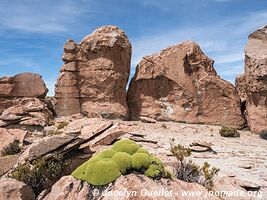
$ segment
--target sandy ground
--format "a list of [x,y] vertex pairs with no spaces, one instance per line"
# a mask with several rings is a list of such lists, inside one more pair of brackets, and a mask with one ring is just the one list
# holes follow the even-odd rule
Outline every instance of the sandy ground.
[[254,183],[260,186],[264,193],[267,193],[267,140],[262,140],[259,136],[248,131],[240,131],[240,138],[227,138],[220,136],[219,132],[220,126],[186,124],[170,122],[144,123],[139,122],[123,122],[130,126],[131,132],[142,134],[145,139],[153,140],[158,142],[157,144],[142,142],[142,145],[148,149],[149,151],[158,156],[167,164],[172,162],[175,160],[170,155],[170,140],[174,137],[175,143],[183,145],[187,147],[194,141],[203,141],[212,143],[212,149],[218,153],[216,154],[209,152],[193,152],[189,158],[201,165],[205,162],[207,162],[220,169],[218,176],[228,176]]

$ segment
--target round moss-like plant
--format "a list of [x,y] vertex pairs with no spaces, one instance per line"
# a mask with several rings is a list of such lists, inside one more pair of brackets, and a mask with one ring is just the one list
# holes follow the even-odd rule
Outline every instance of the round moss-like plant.
[[131,169],[132,167],[132,162],[131,155],[127,153],[123,152],[117,152],[112,158],[112,160],[116,162],[120,169],[120,171],[122,174],[126,174],[127,170]]
[[133,141],[128,139],[120,140],[113,144],[112,149],[105,150],[96,154],[90,159],[81,165],[75,170],[72,172],[72,176],[78,179],[86,181],[96,186],[105,185],[116,180],[122,174],[126,174],[130,170],[137,170],[139,171],[144,169],[146,170],[145,175],[149,177],[155,178],[160,177],[164,174],[164,168],[162,162],[157,157],[150,155],[148,151],[144,148],[140,148],[140,146]]
[[138,153],[145,153],[149,155],[150,155],[150,154],[147,149],[146,149],[142,147],[140,148],[135,152]]
[[92,172],[94,164],[93,166],[93,164],[101,160],[99,157],[95,156],[93,157],[87,161],[85,162],[73,171],[71,175],[80,180],[88,181],[87,180],[88,178],[86,174],[90,174]]
[[144,153],[136,153],[132,155],[132,165],[133,169],[140,170],[142,168],[148,169],[151,162],[150,160],[150,156],[148,154]]
[[97,156],[101,158],[112,158],[115,154],[117,152],[111,149],[106,149],[108,150],[105,150],[101,152],[96,155]]
[[156,165],[152,164],[151,164],[147,170],[145,171],[145,175],[152,178],[155,178],[160,176],[162,172],[160,167]]
[[75,178],[86,181],[96,186],[100,185],[104,185],[116,180],[121,174],[119,167],[116,162],[109,158],[106,158],[102,159],[98,160],[100,161],[94,160],[93,162],[89,160],[76,169],[72,174]]
[[129,139],[122,139],[118,141],[113,144],[112,149],[113,150],[117,152],[125,152],[132,155],[133,154],[141,147],[138,144],[133,141]]
[[164,168],[162,163],[160,159],[154,156],[151,156],[150,158],[151,166],[152,164],[158,166],[160,170],[164,170],[162,169]]

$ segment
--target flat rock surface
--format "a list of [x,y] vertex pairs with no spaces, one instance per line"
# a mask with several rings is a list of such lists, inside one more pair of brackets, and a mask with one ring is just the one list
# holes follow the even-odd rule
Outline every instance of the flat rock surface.
[[59,135],[55,135],[50,137],[46,137],[33,144],[24,152],[24,156],[21,157],[23,158],[27,158],[30,160],[32,160],[44,155],[54,150],[55,150],[65,144],[67,144],[72,141],[75,137],[76,136],[61,134]]
[[229,176],[234,175],[234,177],[240,180],[254,183],[261,187],[261,190],[264,191],[265,197],[267,200],[267,155],[266,140],[260,139],[258,135],[254,134],[249,131],[240,131],[240,138],[229,138],[221,137],[219,133],[220,126],[186,124],[171,122],[157,122],[156,124],[144,123],[135,121],[133,122],[123,122],[128,124],[131,129],[130,132],[137,133],[143,136],[141,138],[157,141],[156,144],[141,142],[140,144],[148,149],[152,153],[156,155],[162,159],[166,165],[171,164],[175,161],[170,152],[170,141],[173,137],[176,143],[189,147],[194,141],[203,141],[200,143],[208,144],[212,143],[212,149],[218,153],[214,154],[212,151],[202,152],[192,152],[192,155],[188,158],[201,165],[205,162],[212,164],[210,165],[220,169],[219,176]]

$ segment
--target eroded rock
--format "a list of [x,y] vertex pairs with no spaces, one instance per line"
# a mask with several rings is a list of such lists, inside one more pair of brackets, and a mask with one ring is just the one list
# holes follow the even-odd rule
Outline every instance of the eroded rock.
[[14,179],[6,178],[0,180],[0,199],[6,200],[10,199],[15,200],[33,200],[35,199],[33,191],[25,184]]
[[[69,200],[76,199],[85,200],[89,199],[118,200],[123,200],[127,198],[135,200],[150,200],[154,199],[165,200],[194,200],[197,198],[194,196],[182,196],[182,191],[198,191],[204,194],[198,199],[215,200],[219,200],[219,198],[211,196],[205,197],[206,189],[202,186],[198,184],[194,183],[188,183],[181,181],[173,179],[163,179],[159,181],[155,181],[143,175],[139,175],[129,174],[131,175],[122,176],[117,179],[114,184],[112,183],[108,186],[100,188],[94,188],[87,183],[82,181],[78,180],[71,176],[67,176],[63,177],[53,186],[51,192],[43,200],[57,200],[64,199]],[[151,191],[158,194],[151,195]],[[128,193],[123,194],[124,191],[128,191]],[[121,195],[117,193],[122,191]],[[129,195],[128,197],[125,195]]]
[[41,98],[45,97],[48,91],[44,82],[39,74],[27,73],[22,73],[16,75],[12,77],[4,77],[0,78],[0,113],[1,113],[6,109],[16,104],[18,98],[29,97],[33,98],[34,97]]
[[264,130],[267,130],[267,25],[251,34],[250,35],[247,43],[245,49],[245,67],[246,87],[246,117],[248,124],[250,128],[253,132],[258,133]]
[[26,159],[28,159],[30,161],[31,161],[47,154],[69,143],[76,138],[74,137],[76,136],[61,134],[57,135],[51,136],[50,137],[46,137],[40,140],[28,147],[22,155],[21,154],[20,161],[22,162]]
[[0,97],[45,97],[48,91],[42,78],[39,74],[27,73],[20,73],[22,74],[18,74],[13,77],[4,77],[0,78]]
[[45,196],[43,200],[63,200],[61,199],[68,200],[78,199],[81,200],[87,200],[89,195],[89,188],[87,183],[83,183],[82,181],[78,180],[71,176],[64,176],[56,183],[53,186],[50,193],[49,194]]
[[200,123],[222,125],[233,126],[231,127],[242,128],[245,123],[241,113],[240,104],[240,99],[234,86],[228,82],[221,79],[216,73],[213,67],[213,61],[204,54],[196,43],[188,41],[165,49],[159,53],[144,57],[137,66],[136,72],[131,82],[127,96],[127,100],[131,119],[138,119],[142,116],[153,118],[157,120],[168,121],[173,121],[191,123]]
[[56,85],[55,95],[57,100],[56,107],[56,113],[60,116],[65,116],[75,114],[80,112],[89,116],[94,116],[97,114],[104,117],[115,118],[123,118],[127,116],[128,110],[126,100],[126,86],[130,71],[131,45],[125,33],[117,27],[113,26],[103,26],[94,31],[93,33],[87,36],[77,45],[73,40],[68,40],[64,47],[64,53],[62,58],[65,63],[61,68],[61,72]]
[[20,99],[14,100],[14,105],[4,110],[0,116],[1,124],[0,122],[0,127],[5,127],[9,125],[28,126],[38,126],[43,127],[49,124],[50,122],[53,118],[53,114],[48,108],[47,104],[44,103],[44,102],[37,98],[24,98]]
[[1,155],[1,151],[17,140],[18,141],[22,144],[27,133],[27,131],[25,131],[18,129],[10,129],[0,128],[0,153]]

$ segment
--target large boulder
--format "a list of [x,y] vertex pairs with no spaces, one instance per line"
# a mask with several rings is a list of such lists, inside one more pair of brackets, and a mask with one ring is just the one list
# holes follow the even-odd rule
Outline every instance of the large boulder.
[[35,199],[33,191],[25,184],[14,179],[6,178],[0,180],[0,199],[5,200],[11,199],[14,200],[33,200]]
[[128,110],[126,100],[126,86],[130,71],[131,45],[125,33],[117,27],[113,26],[103,26],[94,31],[93,33],[87,36],[77,45],[73,40],[68,40],[64,47],[64,53],[62,57],[64,64],[61,69],[61,72],[57,81],[55,92],[55,96],[57,100],[56,105],[56,112],[58,116],[70,115],[78,113],[86,114],[90,116],[98,114],[105,117],[124,118],[128,115]]
[[245,47],[245,66],[246,88],[246,97],[247,95],[246,104],[246,116],[248,124],[250,128],[253,132],[258,133],[264,130],[267,130],[267,26],[262,28],[249,35],[248,42]]
[[0,78],[0,97],[45,97],[48,91],[42,78],[39,74],[27,73],[22,73],[16,75],[12,77],[4,77]]
[[71,176],[66,176],[61,178],[58,182],[54,184],[49,194],[45,196],[44,200],[59,200],[64,199],[69,200],[76,199],[85,200],[89,199],[116,200],[122,200],[126,199],[137,200],[150,200],[154,199],[163,200],[195,200],[196,196],[190,194],[194,192],[199,192],[200,196],[198,196],[198,199],[215,200],[219,200],[219,198],[212,196],[205,196],[207,191],[204,187],[198,184],[194,183],[188,183],[174,179],[163,179],[159,181],[155,181],[143,175],[139,175],[129,174],[131,175],[122,176],[118,178],[114,184],[112,182],[108,187],[96,188],[91,186],[87,183],[80,180],[78,180]]
[[14,99],[26,97],[30,97],[35,98],[33,97],[41,98],[45,97],[48,91],[44,82],[39,74],[27,73],[22,73],[16,75],[12,77],[4,77],[0,78],[0,113],[4,111],[5,109],[10,107],[16,104],[16,102],[14,102]]
[[127,100],[130,114],[130,119],[135,120],[143,116],[165,121],[169,120],[190,123],[200,123],[222,125],[233,126],[231,127],[242,128],[245,122],[242,116],[240,106],[240,99],[234,86],[228,82],[220,78],[213,67],[213,61],[204,54],[196,43],[189,41],[164,49],[159,53],[144,57],[138,65],[134,76],[131,81],[127,96]]

